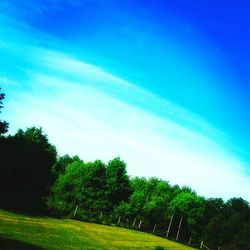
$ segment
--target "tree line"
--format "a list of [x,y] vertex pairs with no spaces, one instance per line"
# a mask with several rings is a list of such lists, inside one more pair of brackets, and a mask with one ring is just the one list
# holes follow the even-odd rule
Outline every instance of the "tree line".
[[[162,180],[157,178],[131,177],[127,174],[126,163],[118,157],[111,160],[106,164],[100,160],[85,162],[77,156],[66,155],[62,156],[57,155],[56,147],[50,143],[48,138],[41,128],[32,127],[25,130],[20,129],[13,135],[5,135],[9,123],[0,121],[0,175],[0,208],[36,214],[48,214],[59,217],[69,217],[82,220],[108,224],[114,224],[148,232],[189,244],[197,247],[198,242],[203,241],[211,249],[237,249],[246,250],[250,249],[250,207],[248,202],[241,198],[232,198],[225,202],[220,198],[206,198],[198,195],[194,190],[186,186],[170,185],[168,181]],[[0,110],[2,107],[2,102],[4,95],[0,94]]]

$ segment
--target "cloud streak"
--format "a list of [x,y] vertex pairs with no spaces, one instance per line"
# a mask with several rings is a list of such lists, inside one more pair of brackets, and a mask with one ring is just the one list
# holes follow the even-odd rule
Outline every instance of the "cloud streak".
[[[98,68],[73,59],[64,55],[44,50],[37,50],[37,56],[42,66],[39,71],[28,71],[29,79],[29,90],[18,92],[17,98],[8,101],[9,111],[7,117],[11,124],[15,124],[12,129],[34,125],[42,126],[52,140],[57,146],[61,154],[67,153],[80,155],[84,160],[92,160],[99,158],[107,161],[119,154],[128,164],[129,174],[149,177],[154,176],[161,177],[173,183],[186,184],[190,185],[201,194],[208,196],[220,196],[227,198],[234,196],[242,196],[249,199],[249,179],[243,175],[244,165],[239,159],[230,155],[229,151],[220,145],[225,139],[224,135],[189,112],[168,102],[157,101],[157,97],[125,81],[109,74]],[[153,113],[152,109],[160,110],[165,109],[163,114]],[[148,102],[152,108],[148,110]]]
[[[77,154],[87,161],[99,158],[107,161],[119,155],[127,162],[129,174],[149,177],[155,176],[168,180],[173,184],[189,185],[203,195],[210,196],[220,196],[226,199],[235,196],[241,196],[250,201],[250,178],[245,175],[246,165],[234,152],[233,145],[225,134],[191,112],[173,103],[163,99],[140,87],[107,72],[101,68],[76,59],[64,53],[44,47],[35,40],[31,40],[20,32],[16,31],[19,36],[17,41],[13,40],[7,33],[2,30],[1,35],[5,40],[0,48],[0,52],[4,54],[5,62],[0,72],[4,90],[7,94],[6,107],[3,114],[6,120],[10,122],[12,134],[17,128],[24,128],[28,126],[42,126],[52,142],[57,146],[60,154]],[[15,28],[11,34],[15,33]]]

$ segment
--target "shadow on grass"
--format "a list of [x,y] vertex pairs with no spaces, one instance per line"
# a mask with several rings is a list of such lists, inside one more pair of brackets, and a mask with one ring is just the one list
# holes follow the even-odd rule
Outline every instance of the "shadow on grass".
[[18,240],[6,238],[2,236],[0,236],[0,250],[42,250],[43,248],[27,243]]

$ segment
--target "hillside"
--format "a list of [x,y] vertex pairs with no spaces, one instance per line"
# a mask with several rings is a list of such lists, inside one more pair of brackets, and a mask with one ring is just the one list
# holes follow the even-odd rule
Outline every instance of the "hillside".
[[32,249],[110,249],[155,249],[156,246],[161,246],[165,249],[182,250],[193,249],[171,241],[145,233],[112,226],[108,226],[89,223],[66,219],[58,219],[46,217],[32,217],[24,215],[7,212],[3,210],[0,210],[0,249],[23,249],[27,250]]

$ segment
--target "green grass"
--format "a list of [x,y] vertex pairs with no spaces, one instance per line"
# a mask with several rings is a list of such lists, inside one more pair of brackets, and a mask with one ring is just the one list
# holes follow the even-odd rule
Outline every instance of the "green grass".
[[27,250],[32,249],[61,249],[116,249],[154,249],[158,246],[159,249],[174,250],[191,250],[192,248],[158,237],[145,233],[118,227],[101,225],[83,222],[67,219],[58,219],[47,217],[32,217],[24,215],[12,213],[0,210],[0,250],[7,249],[23,249]]

